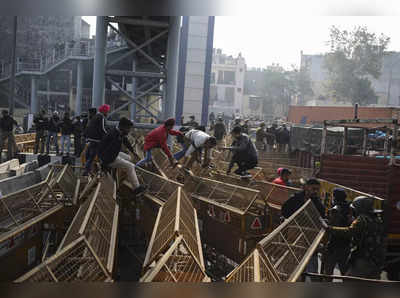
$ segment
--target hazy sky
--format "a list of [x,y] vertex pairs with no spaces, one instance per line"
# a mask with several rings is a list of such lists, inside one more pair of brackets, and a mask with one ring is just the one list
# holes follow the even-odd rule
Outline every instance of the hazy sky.
[[[306,54],[316,54],[328,51],[326,43],[329,39],[329,28],[333,25],[343,29],[351,29],[358,25],[367,26],[369,30],[378,34],[383,33],[391,38],[388,50],[400,51],[400,16],[334,16],[280,15],[276,16],[269,14],[264,15],[228,16],[216,17],[214,37],[214,47],[223,49],[223,52],[235,56],[241,52],[245,59],[248,67],[264,67],[273,63],[278,63],[286,68],[293,64],[298,66],[300,62],[300,53],[301,49]],[[96,17],[84,17],[91,25],[91,35],[95,34]]]

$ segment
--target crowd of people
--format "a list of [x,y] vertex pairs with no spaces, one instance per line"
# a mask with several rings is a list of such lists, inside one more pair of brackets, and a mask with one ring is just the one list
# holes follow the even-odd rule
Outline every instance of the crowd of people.
[[[256,140],[254,144],[249,135],[250,129],[248,121],[234,120],[229,131],[222,117],[218,117],[209,131],[213,131],[214,135],[209,134],[204,126],[200,126],[193,115],[179,130],[174,130],[176,122],[174,118],[170,118],[147,134],[144,139],[144,158],[135,164],[131,156],[121,151],[123,144],[132,154],[136,154],[127,137],[134,123],[122,116],[117,126],[111,129],[106,129],[106,119],[111,107],[103,104],[98,110],[90,109],[88,114],[71,118],[67,111],[61,118],[56,111],[48,119],[43,109],[34,119],[36,130],[35,154],[39,151],[43,154],[46,142],[46,153],[50,153],[50,146],[55,145],[57,154],[69,154],[71,147],[71,135],[74,135],[75,155],[79,157],[83,149],[83,144],[87,144],[84,175],[89,175],[92,170],[94,161],[97,157],[103,169],[118,168],[125,170],[135,195],[145,191],[147,186],[141,185],[136,174],[136,167],[145,167],[152,163],[152,150],[159,148],[164,151],[172,167],[179,165],[188,172],[196,161],[204,167],[208,167],[212,161],[211,148],[231,151],[230,161],[226,174],[230,176],[232,169],[236,166],[234,173],[244,178],[251,178],[249,171],[258,165],[258,150],[285,152],[289,143],[290,134],[284,124],[279,128],[274,124],[266,129],[265,123],[261,123],[256,132]],[[320,216],[320,220],[328,235],[328,240],[322,251],[322,273],[332,276],[334,268],[338,265],[342,275],[379,279],[384,263],[384,233],[380,210],[375,210],[373,198],[363,196],[355,198],[350,205],[346,200],[346,193],[344,189],[334,188],[332,205],[327,212],[320,196],[320,183],[318,179],[310,178],[304,183],[302,191],[296,193],[283,203],[281,210],[282,219],[288,219],[310,199]],[[12,130],[18,123],[4,110],[0,119],[1,136],[0,143],[2,149],[5,140],[8,140],[9,154],[13,153],[12,146],[16,147]],[[287,168],[279,168],[277,172],[278,176],[272,183],[284,186],[293,186],[290,179],[291,171]],[[308,272],[318,272],[318,256],[316,252],[311,258],[307,268]],[[169,145],[169,136],[175,137],[180,146],[181,150],[173,154]],[[229,132],[232,142],[228,147],[221,142]],[[61,132],[61,151],[58,145],[58,136]]]
[[[71,153],[71,136],[74,136],[74,156],[79,157],[83,149],[84,137],[84,129],[85,131],[84,121],[87,116],[87,114],[71,117],[69,112],[65,112],[61,118],[57,111],[54,111],[49,118],[45,110],[41,110],[36,116],[35,114],[33,121],[35,128],[36,135],[34,153],[37,154],[50,154],[52,145],[55,147],[56,155],[65,155],[69,156]],[[59,134],[61,135],[60,140],[59,139]]]

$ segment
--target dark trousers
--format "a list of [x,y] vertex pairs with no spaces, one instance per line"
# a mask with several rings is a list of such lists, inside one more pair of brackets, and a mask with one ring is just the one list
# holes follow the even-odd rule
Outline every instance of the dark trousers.
[[99,143],[97,142],[89,142],[89,144],[86,153],[86,160],[85,169],[85,173],[89,173],[91,170],[92,164],[94,160],[97,155],[98,151],[98,147]]
[[[346,274],[347,276],[351,276],[364,278],[371,279],[380,279],[381,271],[372,261],[365,258],[354,258],[350,263],[348,271]],[[350,281],[353,282],[355,281]]]
[[234,157],[233,161],[238,165],[238,169],[234,171],[236,172],[235,173],[240,175],[242,173],[247,171],[248,170],[252,169],[257,166],[257,160],[245,160],[235,159]]
[[14,154],[17,150],[17,146],[15,142],[15,138],[13,132],[11,131],[3,131],[1,132],[0,133],[0,163],[2,160],[2,153],[5,142],[7,139],[7,160],[11,160],[14,156]]
[[[324,252],[322,258],[323,273],[329,275],[333,275],[334,271],[334,268],[338,265],[341,275],[345,275],[347,271],[347,267],[348,258],[350,251],[349,247],[331,247],[333,248],[325,251]],[[331,280],[332,279],[328,279],[325,281],[330,282]]]
[[80,135],[74,135],[74,150],[75,148],[74,152],[76,157],[79,157],[81,154],[83,149],[82,146],[82,136]]
[[44,130],[37,130],[36,133],[35,144],[34,153],[37,154],[39,149],[39,143],[40,145],[40,153],[42,153],[44,152],[44,148],[46,140],[46,131]]

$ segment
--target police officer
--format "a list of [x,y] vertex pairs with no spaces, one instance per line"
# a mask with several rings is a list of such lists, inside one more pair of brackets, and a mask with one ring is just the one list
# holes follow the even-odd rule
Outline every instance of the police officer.
[[39,146],[40,148],[40,153],[43,154],[44,150],[44,146],[46,141],[47,135],[48,123],[48,119],[46,116],[46,111],[42,109],[39,113],[39,114],[35,116],[33,121],[35,125],[36,130],[35,145],[34,152],[36,155],[39,151]]
[[8,147],[7,152],[7,160],[8,160],[12,159],[14,155],[18,150],[15,140],[14,134],[13,129],[14,131],[14,126],[18,126],[18,124],[14,119],[11,115],[10,117],[8,110],[3,110],[2,113],[2,118],[0,118],[0,162],[2,162],[2,153],[5,142],[7,140]]
[[217,140],[217,142],[219,142],[223,139],[226,134],[226,128],[224,123],[222,117],[218,117],[218,119],[215,125],[214,126],[214,135]]
[[347,239],[351,239],[351,249],[349,261],[349,268],[346,275],[364,278],[379,279],[384,265],[385,254],[384,249],[384,227],[382,219],[378,214],[382,210],[375,210],[373,206],[374,200],[372,197],[360,196],[354,199],[351,206],[355,219],[349,227],[330,226],[326,226],[327,229],[333,236]]
[[[325,247],[322,258],[323,268],[323,274],[332,275],[337,264],[342,275],[345,275],[347,270],[347,262],[350,251],[350,240],[342,237],[338,237],[332,234],[328,235],[328,241]],[[341,188],[335,188],[333,191],[333,206],[328,211],[328,224],[332,226],[344,227],[348,227],[351,223],[350,207],[348,202],[346,202],[346,192]],[[325,281],[332,281],[330,279]]]
[[266,142],[267,134],[265,128],[265,124],[266,123],[262,122],[256,132],[256,148],[259,150],[266,151]]
[[247,135],[249,135],[249,121],[247,118],[244,122],[244,124],[242,126],[242,132]]
[[188,118],[190,118],[190,121],[184,124],[184,126],[188,126],[191,127],[195,129],[197,129],[198,125],[199,126],[198,122],[195,121],[195,117],[196,116],[192,115]]

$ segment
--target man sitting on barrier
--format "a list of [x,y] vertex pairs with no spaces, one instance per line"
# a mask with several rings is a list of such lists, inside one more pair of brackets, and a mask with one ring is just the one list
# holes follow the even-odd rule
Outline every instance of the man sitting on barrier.
[[127,137],[131,128],[133,127],[133,123],[128,118],[122,117],[119,122],[118,127],[111,129],[109,133],[103,138],[98,147],[98,155],[102,163],[103,167],[119,168],[123,169],[127,172],[129,181],[134,189],[134,194],[136,195],[144,191],[146,187],[140,184],[137,177],[135,169],[135,164],[131,162],[131,156],[120,151],[123,143],[131,153],[135,152]]
[[184,139],[182,144],[183,148],[182,150],[174,154],[174,158],[178,161],[184,157],[186,158],[184,164],[186,169],[190,170],[195,160],[196,161],[201,164],[201,153],[204,148],[204,160],[202,166],[207,167],[210,162],[210,155],[211,151],[210,149],[216,146],[216,138],[200,130],[193,129],[184,134]]
[[239,125],[233,128],[232,133],[231,133],[234,140],[231,147],[222,148],[222,149],[231,150],[233,153],[227,172],[228,176],[236,162],[238,166],[234,173],[239,175],[245,178],[250,178],[251,176],[247,171],[257,166],[258,160],[258,154],[254,144],[250,139],[248,135],[242,133],[242,129]]
[[273,183],[285,186],[291,186],[291,183],[289,179],[290,178],[291,172],[289,169],[285,168],[279,168],[277,172],[279,176],[279,177],[273,180]]
[[166,119],[165,123],[148,133],[145,138],[144,149],[145,154],[145,158],[137,163],[136,165],[142,167],[143,165],[152,161],[152,156],[151,152],[153,148],[161,148],[165,153],[167,155],[171,165],[173,167],[178,163],[173,157],[167,144],[167,140],[169,135],[182,136],[184,135],[179,131],[173,130],[175,123],[175,118],[171,118],[167,120]]

